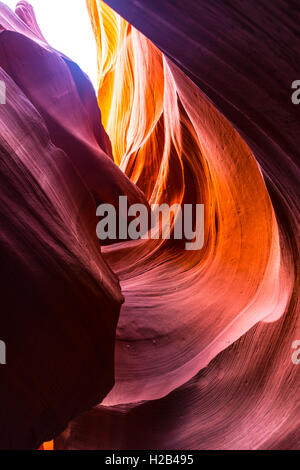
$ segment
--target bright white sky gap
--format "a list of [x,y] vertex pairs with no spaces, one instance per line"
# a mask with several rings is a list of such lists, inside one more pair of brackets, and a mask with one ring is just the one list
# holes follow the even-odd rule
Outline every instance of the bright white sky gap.
[[[43,34],[51,46],[63,53],[76,62],[90,78],[96,89],[97,77],[97,60],[96,45],[87,9],[85,0],[29,0],[29,2],[34,8],[39,26]],[[14,11],[16,5],[19,0],[0,0]]]

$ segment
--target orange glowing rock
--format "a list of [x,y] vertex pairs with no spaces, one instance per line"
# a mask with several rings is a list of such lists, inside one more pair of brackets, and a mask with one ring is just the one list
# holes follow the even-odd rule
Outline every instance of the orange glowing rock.
[[119,277],[125,300],[118,327],[116,353],[116,385],[104,403],[108,405],[154,399],[162,397],[189,380],[223,350],[239,338],[258,322],[276,320],[285,312],[292,291],[293,275],[286,276],[287,265],[281,257],[278,229],[271,202],[259,167],[249,148],[228,122],[208,101],[193,82],[160,52],[150,41],[101,1],[89,0],[88,4],[98,45],[99,69],[99,88],[98,101],[101,110],[105,110],[104,125],[112,142],[113,156],[122,169],[143,191],[151,203],[182,203],[205,204],[205,247],[196,253],[188,253],[175,243],[147,242],[130,243],[104,249],[105,258]]
[[[281,86],[294,80],[294,64],[299,62],[299,53],[286,45],[297,43],[297,17],[275,11],[279,3],[262,2],[259,7],[252,2],[235,1],[236,9],[224,1],[209,3],[205,0],[178,2],[100,0],[87,0],[98,47],[99,75],[98,105],[104,110],[104,125],[110,137],[115,161],[145,193],[150,202],[200,202],[206,205],[206,244],[201,252],[190,254],[174,242],[129,242],[103,250],[104,257],[119,277],[125,299],[117,331],[115,387],[103,403],[70,423],[67,432],[56,440],[57,449],[299,449],[299,374],[291,359],[291,345],[300,329],[297,265],[299,258],[299,240],[296,227],[299,214],[299,171],[296,164],[299,157],[299,116]],[[265,22],[263,3],[273,21]],[[106,3],[116,9],[127,21],[118,16]]]

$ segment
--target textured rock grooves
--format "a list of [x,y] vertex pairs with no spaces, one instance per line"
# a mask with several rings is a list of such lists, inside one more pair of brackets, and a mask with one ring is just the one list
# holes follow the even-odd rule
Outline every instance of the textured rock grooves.
[[[96,202],[100,200],[115,202],[119,194],[125,194],[136,202],[145,200],[139,191],[112,162],[110,144],[101,123],[100,114],[90,82],[76,66],[53,50],[22,21],[1,2],[0,7],[0,79],[6,83],[7,103],[0,106],[0,167],[1,189],[0,209],[1,309],[1,339],[7,344],[7,365],[0,367],[0,448],[6,449],[35,448],[64,430],[69,420],[102,400],[114,383],[114,338],[122,297],[118,280],[101,256],[95,231],[96,219]],[[22,18],[32,27],[34,18],[26,3],[22,2]]]
[[[99,111],[92,87],[78,66],[46,44],[29,4],[21,1],[15,15],[0,2],[0,78],[7,83],[7,105],[0,107],[0,176],[3,197],[0,202],[1,275],[2,297],[1,333],[10,348],[10,364],[0,369],[0,398],[6,406],[0,409],[0,448],[31,448],[58,435],[74,416],[64,433],[55,439],[55,449],[299,449],[299,370],[291,361],[291,343],[300,337],[298,268],[299,178],[299,108],[291,103],[291,84],[297,77],[299,58],[299,13],[287,2],[204,1],[164,2],[159,0],[113,1],[87,0],[99,52]],[[181,244],[172,240],[125,242],[100,248],[95,233],[95,206],[102,201],[116,204],[119,195],[127,195],[130,202],[205,203],[205,247],[198,252],[186,252]]]
[[107,2],[129,22],[124,21],[102,2],[88,2],[99,50],[99,103],[105,127],[111,139],[115,161],[144,192],[150,202],[204,202],[206,207],[206,246],[199,254],[189,254],[173,244],[129,243],[104,249],[104,256],[120,280],[125,300],[118,325],[116,349],[116,385],[100,406],[71,423],[66,434],[56,441],[57,448],[142,449],[222,449],[296,448],[299,444],[299,373],[291,361],[291,344],[299,332],[298,305],[297,239],[298,203],[296,160],[298,155],[299,111],[290,101],[290,85],[296,77],[299,54],[297,50],[297,13],[284,12],[284,2],[263,2],[254,7],[252,2],[187,2],[183,5],[176,2]]

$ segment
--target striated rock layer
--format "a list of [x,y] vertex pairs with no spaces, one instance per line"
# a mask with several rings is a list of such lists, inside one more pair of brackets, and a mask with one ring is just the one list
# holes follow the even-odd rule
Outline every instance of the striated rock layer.
[[[299,368],[292,363],[292,342],[300,337],[298,267],[299,181],[299,108],[291,103],[291,83],[297,79],[299,16],[284,0],[253,2],[233,0],[170,2],[140,0],[116,1],[87,0],[98,49],[99,86],[98,105],[91,83],[77,65],[48,45],[37,24],[31,6],[22,0],[14,13],[0,3],[0,78],[7,86],[7,104],[0,107],[1,249],[1,338],[8,344],[7,365],[0,368],[0,439],[0,448],[33,448],[65,431],[55,440],[55,449],[294,449],[300,447]],[[100,248],[96,235],[96,205],[103,201],[117,205],[119,195],[126,195],[131,203],[205,204],[205,243],[201,251],[186,251],[181,240],[148,240],[126,241]]]
[[133,202],[145,201],[145,197],[139,191],[112,161],[110,142],[102,126],[99,109],[91,83],[76,65],[49,46],[41,35],[30,6],[24,1],[17,6],[17,15],[0,2],[0,80],[6,84],[6,104],[0,105],[0,171],[1,187],[0,212],[1,305],[0,336],[7,349],[7,364],[0,366],[0,449],[35,448],[64,430],[69,420],[102,400],[114,384],[114,347],[115,333],[120,307],[123,300],[118,280],[102,257],[96,235],[96,205],[100,200],[116,204],[118,195],[126,194]]
[[180,244],[173,242],[139,241],[104,248],[104,257],[120,279],[125,300],[117,329],[116,356],[116,385],[101,405],[76,419],[56,442],[56,448],[81,449],[283,449],[300,447],[299,370],[291,361],[292,343],[299,335],[298,233],[299,213],[298,169],[299,109],[291,103],[291,83],[297,78],[299,13],[288,11],[284,1],[254,3],[237,1],[195,2],[128,1],[124,2],[110,0],[106,2],[126,19],[121,18],[102,1],[87,0],[99,51],[99,106],[103,113],[103,123],[111,139],[114,159],[128,176],[142,189],[151,203],[205,203],[205,246],[200,252],[186,252]]

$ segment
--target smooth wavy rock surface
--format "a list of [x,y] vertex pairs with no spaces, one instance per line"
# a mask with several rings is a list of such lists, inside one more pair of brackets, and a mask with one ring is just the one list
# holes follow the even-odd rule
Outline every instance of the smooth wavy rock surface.
[[174,242],[157,243],[148,241],[105,247],[104,257],[119,278],[125,299],[117,330],[115,387],[100,406],[76,419],[56,442],[56,448],[81,449],[278,449],[300,447],[299,370],[291,361],[291,344],[299,335],[298,233],[299,211],[299,147],[299,109],[291,103],[291,84],[297,77],[296,65],[299,61],[299,13],[286,12],[287,1],[253,3],[240,1],[188,2],[107,1],[125,20],[101,1],[87,0],[99,51],[99,106],[103,113],[103,123],[111,139],[114,158],[123,170],[144,192],[151,203],[205,203],[206,243],[200,252],[187,252]]
[[[0,78],[7,86],[7,104],[0,106],[0,173],[2,196],[0,201],[1,279],[1,337],[9,346],[6,366],[0,368],[0,422],[0,448],[34,448],[56,436],[55,449],[295,449],[300,447],[299,367],[292,363],[292,342],[300,337],[299,302],[299,109],[291,100],[291,83],[297,79],[299,58],[299,14],[293,3],[282,0],[256,2],[237,0],[194,1],[128,0],[86,0],[98,48],[98,103],[91,83],[77,65],[49,45],[39,29],[32,9],[26,1],[19,2],[15,14],[0,2]],[[100,248],[96,235],[96,206],[103,201],[117,205],[119,195],[127,195],[130,204],[205,204],[205,244],[200,251],[187,251],[179,239],[126,241]]]
[[0,79],[6,86],[6,104],[0,105],[0,168],[1,190],[0,208],[1,310],[1,339],[7,344],[7,364],[0,367],[0,448],[7,449],[35,448],[64,430],[69,420],[102,400],[114,384],[114,347],[115,333],[120,307],[123,300],[118,280],[101,256],[99,242],[95,235],[97,201],[116,203],[118,194],[126,194],[132,201],[145,201],[144,195],[139,191],[112,161],[110,142],[103,128],[95,94],[89,80],[75,64],[51,48],[41,36],[32,8],[25,2],[19,2],[16,14],[0,2]]

